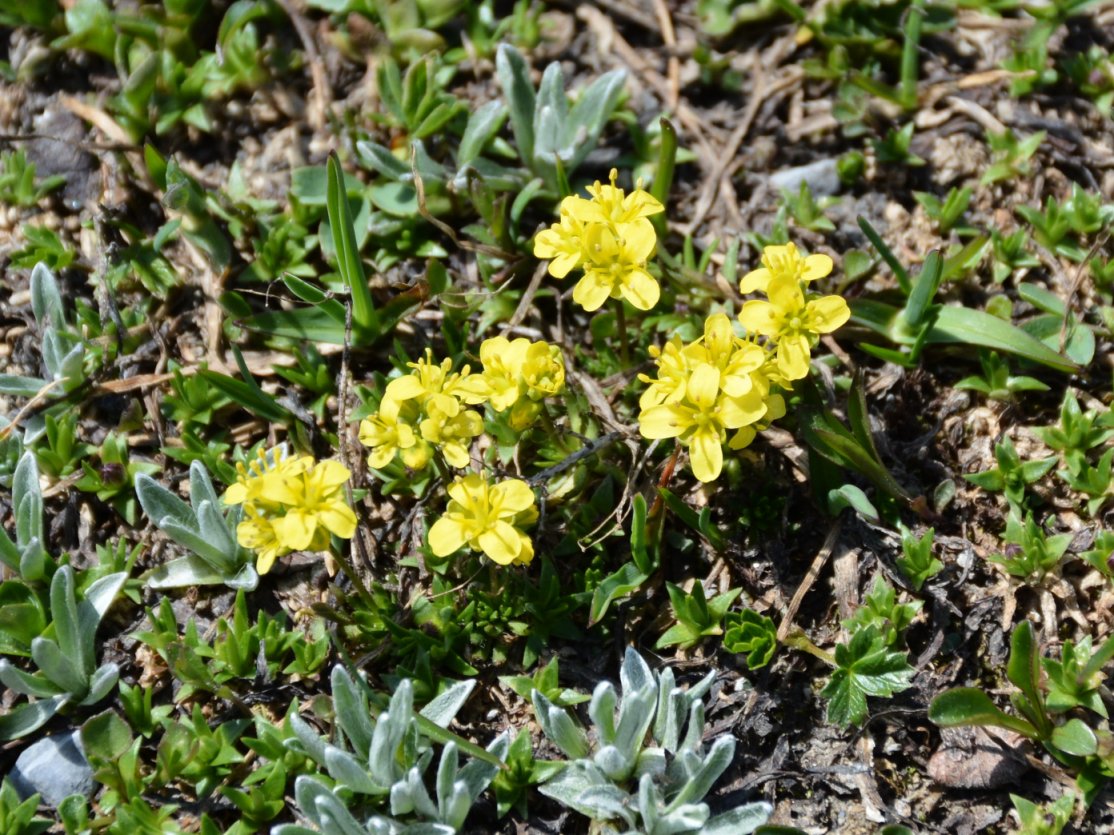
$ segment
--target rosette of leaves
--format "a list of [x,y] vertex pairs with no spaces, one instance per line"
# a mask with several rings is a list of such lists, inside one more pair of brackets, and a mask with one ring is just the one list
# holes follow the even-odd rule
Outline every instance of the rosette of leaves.
[[46,373],[45,378],[0,373],[0,394],[28,397],[34,397],[50,386],[60,393],[69,392],[84,382],[85,343],[67,326],[62,299],[56,278],[47,266],[41,262],[33,268],[30,280],[31,309],[39,328],[43,367]]
[[251,552],[237,544],[236,531],[244,509],[238,505],[222,513],[222,504],[205,466],[199,461],[194,461],[190,468],[190,501],[189,505],[147,474],[138,474],[135,479],[135,488],[141,507],[154,524],[175,542],[190,551],[189,555],[173,559],[153,570],[147,577],[148,586],[155,589],[173,588],[182,586],[223,584],[235,589],[254,590],[260,583]]
[[769,664],[777,650],[777,629],[772,619],[748,608],[738,612],[729,612],[726,617],[723,645],[728,652],[743,654],[749,669],[756,670]]
[[[405,678],[392,695],[388,707],[375,718],[365,688],[360,687],[343,667],[337,666],[331,677],[338,735],[347,742],[347,749],[324,741],[297,713],[289,718],[296,738],[285,741],[288,748],[309,757],[328,772],[333,788],[313,777],[303,776],[296,781],[295,796],[300,811],[318,830],[292,825],[276,826],[272,835],[307,835],[316,831],[329,835],[451,835],[461,829],[475,800],[493,780],[509,748],[509,736],[503,733],[485,751],[445,730],[474,688],[474,680],[456,683],[417,713],[413,708],[413,684]],[[433,741],[444,742],[431,793],[424,776],[433,758]],[[360,824],[351,811],[352,807],[373,811],[366,824]],[[465,765],[460,764],[460,751],[473,755]],[[389,807],[389,815],[378,813],[383,804]]]
[[119,671],[115,662],[96,666],[95,635],[100,621],[127,579],[125,571],[102,577],[91,584],[80,601],[76,597],[74,570],[68,564],[55,572],[50,585],[50,607],[54,631],[53,638],[40,635],[31,641],[31,658],[39,670],[31,674],[5,659],[0,659],[0,681],[14,692],[32,697],[37,700],[16,707],[0,718],[0,739],[15,739],[36,730],[66,705],[88,706],[100,701],[115,687]]
[[714,817],[702,799],[733,759],[735,740],[729,736],[718,737],[706,750],[703,744],[705,725],[703,698],[715,677],[714,671],[688,690],[678,688],[671,668],[655,675],[634,649],[628,649],[620,671],[622,699],[609,681],[599,682],[587,709],[594,727],[589,735],[565,709],[557,707],[536,689],[531,698],[542,731],[570,760],[566,767],[539,788],[542,793],[592,819],[597,832],[629,831],[657,835],[698,831],[707,835],[745,835],[765,823],[773,809],[767,803],[750,803]]

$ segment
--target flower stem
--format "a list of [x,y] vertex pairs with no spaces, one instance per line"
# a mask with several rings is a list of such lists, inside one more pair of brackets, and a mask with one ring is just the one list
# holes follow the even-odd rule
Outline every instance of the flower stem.
[[616,326],[619,332],[620,340],[620,353],[621,359],[624,369],[630,367],[630,351],[628,338],[626,317],[624,305],[622,299],[612,299],[616,315]]
[[785,645],[808,653],[820,659],[830,666],[836,666],[834,655],[817,647],[813,641],[800,629],[795,629],[781,642]]

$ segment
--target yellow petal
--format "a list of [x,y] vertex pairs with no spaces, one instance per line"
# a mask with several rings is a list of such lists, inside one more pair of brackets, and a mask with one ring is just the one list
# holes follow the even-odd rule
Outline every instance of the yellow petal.
[[660,287],[650,274],[641,268],[634,268],[624,275],[620,288],[621,296],[639,310],[647,311],[652,309],[657,303],[660,297]]
[[400,456],[405,466],[413,470],[420,470],[425,468],[429,462],[432,454],[431,448],[425,441],[416,443],[411,448],[400,450]]
[[497,484],[492,488],[490,497],[492,505],[498,508],[500,516],[517,514],[533,506],[535,502],[535,495],[526,482],[518,479],[508,479]]
[[677,437],[688,428],[692,421],[690,412],[682,407],[674,404],[654,406],[642,411],[639,416],[639,431],[643,437],[650,440],[663,439]]
[[777,311],[771,303],[759,300],[752,300],[744,303],[738,316],[739,321],[748,332],[765,336],[773,336],[778,332]]
[[801,279],[807,282],[813,281],[827,276],[831,273],[834,265],[832,260],[829,256],[822,254],[814,254],[805,258]]
[[269,550],[259,552],[257,556],[256,571],[261,576],[269,573],[278,555],[278,549],[267,549]]
[[687,398],[702,411],[709,412],[714,408],[719,391],[720,374],[717,368],[707,363],[702,363],[694,370],[687,383],[686,392]]
[[275,520],[274,524],[276,536],[282,545],[291,550],[303,550],[310,544],[317,526],[317,520],[314,515],[300,508],[295,508],[288,511],[285,516]]
[[522,551],[524,535],[507,522],[499,520],[479,534],[479,544],[484,553],[495,562],[501,565],[507,565],[513,562],[518,558]]
[[747,273],[741,280],[739,288],[741,293],[744,294],[755,292],[765,292],[770,280],[771,276],[769,269],[762,267]]
[[574,288],[573,295],[573,300],[588,312],[593,312],[601,307],[611,294],[612,285],[607,274],[597,270],[588,270],[578,282]]
[[357,521],[355,514],[351,508],[341,500],[330,504],[320,509],[317,514],[318,520],[328,531],[342,539],[351,539],[354,534]]
[[752,426],[744,426],[739,428],[727,445],[733,450],[740,450],[750,445],[756,436],[757,432]]
[[836,295],[830,295],[809,301],[806,310],[807,328],[815,333],[826,334],[834,331],[847,322],[850,317],[850,309],[843,297]]
[[664,211],[664,206],[648,192],[637,187],[633,192],[624,199],[622,205],[624,217],[645,217]]
[[429,547],[434,554],[439,557],[446,557],[460,549],[465,543],[467,539],[465,528],[460,522],[448,516],[442,516],[430,528],[428,538]]
[[248,491],[246,485],[241,483],[236,483],[229,486],[222,497],[223,503],[227,505],[234,505],[241,504],[247,497]]
[[321,487],[335,487],[343,484],[349,480],[351,473],[343,464],[334,460],[325,460],[318,463],[313,472],[314,481]]
[[449,465],[455,468],[460,469],[467,467],[470,462],[470,456],[468,450],[462,443],[456,442],[448,442],[441,445],[441,450],[445,458]]
[[735,334],[728,316],[724,313],[716,313],[706,319],[704,329],[704,344],[711,356],[728,356],[732,353],[735,343]]
[[415,398],[421,396],[425,391],[421,381],[416,374],[407,374],[390,381],[386,387],[384,397],[398,402]]
[[371,469],[381,469],[389,464],[395,456],[397,449],[394,445],[385,444],[374,448],[368,457],[368,464]]
[[702,429],[693,434],[689,440],[689,447],[690,457],[693,473],[700,481],[705,483],[713,481],[718,477],[722,469],[723,459],[723,454],[721,442],[717,434],[707,429]]
[[722,397],[717,405],[717,415],[723,426],[729,429],[735,429],[755,422],[764,417],[767,411],[767,404],[759,391],[754,390],[741,397]]
[[807,338],[801,334],[791,334],[779,339],[777,353],[777,367],[787,380],[794,380],[801,379],[807,376],[809,367],[810,351]]
[[626,255],[629,260],[636,263],[642,263],[649,259],[653,252],[656,245],[656,232],[651,222],[643,217],[628,223],[617,224],[618,233],[623,242]]

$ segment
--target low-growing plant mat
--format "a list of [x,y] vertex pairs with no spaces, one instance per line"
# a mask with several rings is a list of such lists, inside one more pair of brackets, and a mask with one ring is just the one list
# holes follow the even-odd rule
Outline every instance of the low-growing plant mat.
[[[0,1],[0,522],[1,829],[5,832],[271,832],[462,832],[751,831],[759,822],[811,832],[1100,832],[1112,830],[1111,642],[1114,264],[1114,8],[1088,0],[565,2],[313,0]],[[29,779],[30,745],[79,731],[93,781],[63,802]],[[648,720],[608,727],[616,697]],[[669,783],[682,760],[720,778]]]

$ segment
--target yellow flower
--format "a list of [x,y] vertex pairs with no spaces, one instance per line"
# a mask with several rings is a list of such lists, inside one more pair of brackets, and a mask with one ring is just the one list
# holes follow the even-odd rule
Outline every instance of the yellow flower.
[[258,574],[263,575],[269,572],[277,558],[289,553],[290,549],[284,546],[277,535],[273,520],[253,507],[248,516],[241,521],[237,527],[237,540],[239,545],[256,553],[256,570]]
[[833,332],[850,318],[850,310],[845,300],[836,294],[807,300],[797,280],[772,279],[768,287],[769,301],[753,300],[745,302],[739,314],[739,320],[749,332],[767,337],[776,342],[777,369],[788,381],[800,379],[808,375],[811,346],[818,335]]
[[740,428],[758,421],[766,412],[767,408],[761,391],[755,387],[743,397],[731,397],[720,390],[720,371],[709,363],[702,363],[693,371],[686,384],[685,397],[683,401],[654,406],[641,412],[638,426],[643,437],[653,440],[675,437],[689,449],[693,473],[702,482],[714,481],[722,471],[723,455],[722,445],[726,440],[726,430]]
[[282,478],[308,468],[312,463],[313,459],[307,456],[289,456],[285,444],[281,444],[269,450],[259,449],[256,459],[245,464],[241,462],[236,463],[237,481],[228,487],[222,498],[225,505],[234,505],[259,501],[264,484],[268,478]]
[[351,476],[349,470],[338,462],[329,460],[317,463],[310,469],[280,480],[267,481],[262,497],[283,507],[285,514],[272,518],[276,536],[282,545],[290,550],[304,550],[315,544],[322,550],[329,532],[345,540],[353,536],[357,520],[355,514],[347,504],[343,492],[343,486]]
[[534,247],[534,256],[550,260],[547,271],[556,278],[563,278],[577,267],[586,271],[574,289],[573,299],[590,312],[597,310],[608,298],[625,299],[638,309],[648,310],[657,304],[661,289],[645,268],[656,244],[656,232],[647,217],[665,210],[659,201],[639,186],[629,195],[616,185],[618,173],[612,168],[609,186],[597,182],[588,189],[592,200],[576,196],[567,197],[560,204],[560,220],[536,236]]
[[728,443],[728,447],[733,450],[740,450],[748,446],[754,439],[759,431],[766,429],[774,421],[786,415],[786,406],[784,397],[778,394],[767,395],[766,402],[767,410],[762,419],[752,424],[740,427]]
[[762,267],[746,274],[740,281],[740,291],[745,294],[757,291],[766,292],[772,279],[810,282],[829,275],[833,268],[832,259],[827,255],[815,254],[802,258],[794,243],[779,246],[775,245],[765,247],[761,259]]
[[452,361],[448,357],[438,364],[433,361],[431,349],[427,349],[423,359],[407,364],[415,370],[409,374],[390,380],[383,397],[401,401],[415,400],[420,408],[426,409],[430,404],[448,416],[455,416],[458,412],[462,402],[471,405],[483,403],[482,381],[470,375],[470,370],[467,365],[458,373],[451,373]]
[[460,468],[467,467],[470,461],[469,447],[473,438],[483,433],[483,420],[477,412],[465,409],[454,416],[448,416],[435,407],[431,407],[428,416],[420,422],[420,431],[424,440],[440,449],[446,461],[453,467]]
[[551,259],[547,269],[549,274],[557,278],[563,278],[572,270],[580,265],[584,252],[584,224],[579,218],[587,214],[580,204],[589,204],[591,202],[575,195],[564,198],[560,206],[560,221],[536,236],[533,250],[535,257],[542,259]]
[[500,336],[486,339],[480,346],[480,356],[484,369],[481,376],[486,386],[486,398],[496,412],[511,412],[510,423],[512,428],[523,430],[531,424],[540,412],[540,408],[535,401],[560,394],[564,390],[565,380],[564,362],[559,348],[542,341],[532,342],[523,337],[512,340]]
[[512,341],[500,336],[486,339],[480,346],[480,359],[483,365],[482,378],[487,387],[487,400],[495,411],[502,412],[510,408],[519,399],[522,389],[522,374],[527,352],[531,343],[525,338],[519,338]]
[[524,481],[512,479],[493,484],[486,477],[476,474],[470,474],[456,480],[448,489],[450,499],[446,511],[431,527],[429,533],[429,546],[437,557],[447,557],[467,544],[473,550],[478,550],[500,565],[515,563],[528,564],[534,555],[531,539],[519,529],[537,519],[534,493]]
[[561,394],[565,387],[565,369],[563,357],[559,347],[542,341],[530,343],[526,350],[521,370],[521,374],[526,390],[525,395],[534,401]]
[[388,465],[398,454],[406,466],[415,470],[424,469],[431,456],[431,447],[421,439],[413,426],[402,416],[401,403],[385,396],[377,413],[361,421],[359,432],[360,443],[372,449],[367,460],[372,469],[380,469]]
[[643,220],[623,225],[619,231],[599,223],[589,227],[586,234],[586,252],[585,273],[574,288],[573,299],[588,312],[596,311],[609,298],[624,299],[640,310],[650,310],[656,305],[660,295],[659,285],[646,269],[646,262],[654,250],[656,238],[653,228],[648,221]]
[[618,225],[632,222],[664,211],[664,206],[650,194],[641,188],[641,179],[630,195],[626,195],[623,189],[616,186],[618,171],[612,167],[609,175],[610,185],[602,185],[598,180],[587,189],[592,196],[592,201],[585,201],[591,207],[585,207],[578,219],[584,222],[608,222]]

